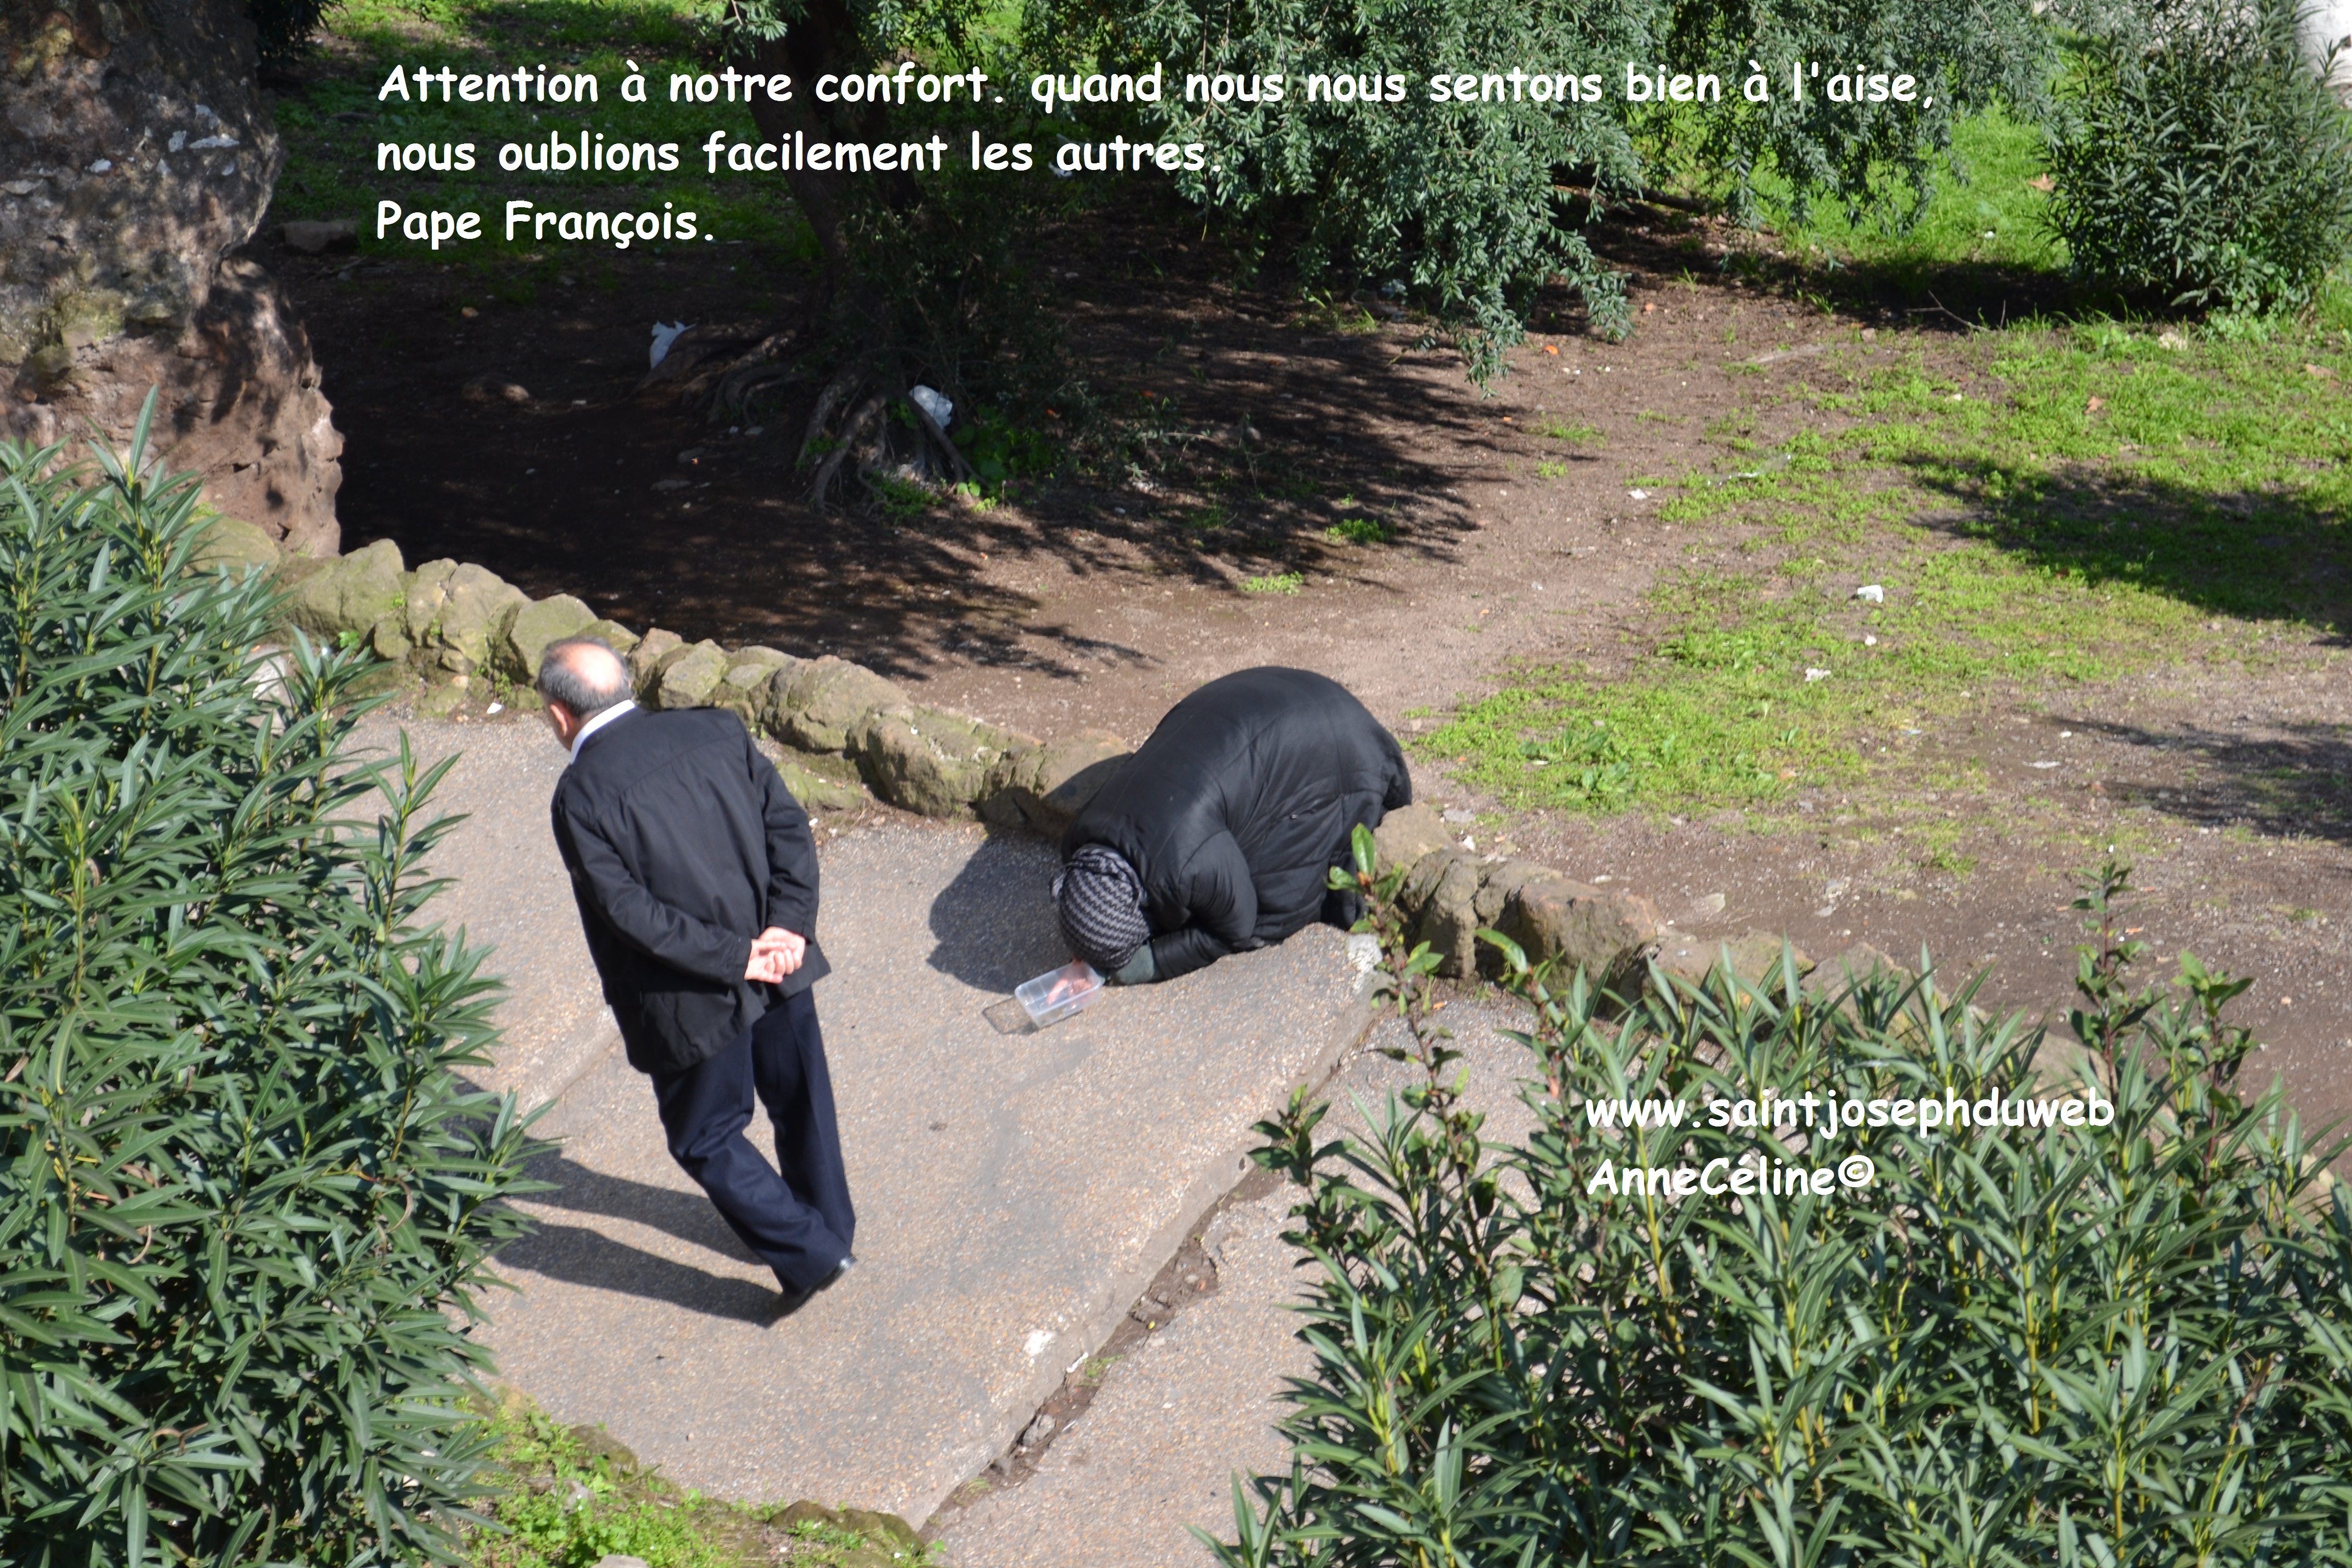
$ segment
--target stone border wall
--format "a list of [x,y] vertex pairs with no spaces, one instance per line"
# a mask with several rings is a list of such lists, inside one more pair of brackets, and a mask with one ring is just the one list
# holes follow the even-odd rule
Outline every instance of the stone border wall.
[[[536,601],[480,566],[441,559],[408,570],[395,543],[383,540],[347,555],[321,560],[285,554],[262,529],[226,517],[214,520],[196,561],[200,568],[265,569],[289,589],[288,620],[318,643],[363,642],[423,686],[415,705],[420,717],[445,715],[468,696],[494,694],[512,707],[536,708],[532,684],[547,645],[580,634],[602,637],[627,660],[637,700],[651,708],[726,707],[772,742],[778,769],[795,796],[813,811],[854,811],[876,800],[932,818],[968,817],[1055,838],[1130,753],[1125,740],[1098,731],[1048,742],[918,701],[869,668],[829,655],[811,661],[758,644],[732,648],[652,627],[641,637],[565,594]],[[1479,929],[1496,929],[1519,942],[1534,962],[1558,957],[1612,984],[1631,981],[1651,958],[1675,973],[1703,973],[1721,950],[1668,929],[1646,898],[1577,882],[1540,863],[1469,853],[1434,811],[1417,805],[1389,815],[1377,834],[1383,865],[1410,867],[1402,897],[1415,936],[1441,954],[1441,974],[1465,979],[1494,971],[1496,955],[1475,940]],[[1778,957],[1780,939],[1754,934],[1732,945],[1743,973]]]

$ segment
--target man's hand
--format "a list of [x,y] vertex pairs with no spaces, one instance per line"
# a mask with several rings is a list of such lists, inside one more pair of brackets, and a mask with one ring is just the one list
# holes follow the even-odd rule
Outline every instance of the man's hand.
[[803,935],[772,926],[753,938],[745,976],[747,981],[772,984],[779,983],[800,967],[805,956],[806,940]]

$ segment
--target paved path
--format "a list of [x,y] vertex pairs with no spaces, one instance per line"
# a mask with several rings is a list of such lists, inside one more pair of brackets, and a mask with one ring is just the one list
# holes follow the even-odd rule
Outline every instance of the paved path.
[[[1295,1336],[1299,1321],[1294,1310],[1315,1266],[1279,1238],[1297,1190],[1286,1187],[1255,1203],[1237,1205],[1218,1216],[1202,1237],[1218,1275],[1215,1293],[1191,1305],[1111,1372],[1091,1406],[1053,1442],[1035,1470],[1018,1487],[989,1495],[952,1517],[943,1536],[953,1568],[1168,1568],[1212,1562],[1187,1525],[1233,1540],[1232,1475],[1287,1472],[1287,1449],[1273,1428],[1285,1380],[1311,1373],[1311,1353]],[[1517,1087],[1528,1059],[1524,1048],[1494,1034],[1507,1015],[1455,1004],[1445,1015],[1470,1073],[1466,1098],[1489,1115],[1485,1133],[1496,1141],[1522,1139],[1533,1122]],[[1417,1069],[1367,1051],[1355,1057],[1327,1093],[1335,1109],[1325,1128],[1353,1137],[1363,1128],[1359,1106],[1381,1115],[1388,1094],[1418,1078]],[[1375,1044],[1404,1044],[1402,1030],[1390,1024]]]
[[487,970],[504,976],[509,992],[498,1015],[504,1038],[493,1069],[481,1077],[488,1087],[514,1089],[527,1105],[542,1104],[602,1057],[617,1040],[617,1029],[603,1002],[579,927],[578,914],[551,837],[548,806],[567,754],[536,717],[489,722],[411,722],[402,726],[379,714],[362,724],[357,742],[381,760],[393,759],[404,727],[423,767],[457,752],[457,763],[432,797],[427,811],[467,817],[436,854],[432,869],[452,881],[430,906],[430,917],[495,950]]
[[526,1205],[541,1228],[501,1258],[519,1292],[494,1300],[483,1337],[508,1376],[565,1422],[598,1422],[679,1483],[744,1500],[802,1498],[884,1509],[919,1521],[1003,1448],[1075,1361],[1100,1344],[1195,1220],[1244,1172],[1251,1127],[1303,1079],[1322,1078],[1361,1029],[1341,936],[1325,929],[1167,984],[1119,994],[1045,1033],[1003,1036],[982,1015],[1019,981],[1062,960],[1046,893],[1054,860],[1044,846],[955,828],[856,831],[824,843],[823,939],[836,973],[818,987],[858,1224],[859,1269],[793,1317],[771,1322],[773,1283],[664,1153],[647,1086],[613,1049],[591,1049],[601,1015],[561,869],[546,843],[545,804],[563,754],[536,725],[409,725],[423,753],[465,749],[441,804],[474,814],[437,855],[436,869],[458,878],[444,917],[465,921],[512,986],[496,1080],[532,1098],[562,1090],[541,1129],[561,1143],[539,1172],[559,1189]]

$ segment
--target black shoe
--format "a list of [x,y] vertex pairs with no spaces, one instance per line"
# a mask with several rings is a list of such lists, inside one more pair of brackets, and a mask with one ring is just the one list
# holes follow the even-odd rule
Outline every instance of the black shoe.
[[772,1321],[779,1321],[794,1313],[817,1294],[838,1283],[854,1267],[856,1260],[854,1255],[846,1256],[823,1279],[814,1286],[804,1289],[795,1290],[788,1287],[782,1289]]

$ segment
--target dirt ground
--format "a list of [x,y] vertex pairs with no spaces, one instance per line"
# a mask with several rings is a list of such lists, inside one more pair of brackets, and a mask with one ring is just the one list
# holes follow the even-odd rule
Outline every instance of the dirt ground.
[[[1810,347],[1862,324],[1692,263],[1685,222],[1665,209],[1634,209],[1605,247],[1633,275],[1639,331],[1623,345],[1584,337],[1553,315],[1489,397],[1402,321],[1347,331],[1231,284],[1218,258],[1120,225],[1053,243],[1071,340],[1094,397],[1160,432],[1170,467],[1061,485],[984,511],[957,506],[896,521],[871,510],[813,510],[792,465],[815,383],[795,384],[762,426],[721,430],[635,399],[653,323],[775,318],[806,279],[746,247],[712,247],[709,263],[635,256],[586,262],[525,303],[499,299],[472,276],[427,265],[255,251],[289,281],[349,445],[340,508],[346,550],[389,536],[412,563],[445,555],[479,562],[537,595],[569,591],[619,622],[868,662],[938,702],[1041,735],[1099,727],[1136,739],[1199,681],[1255,663],[1300,664],[1335,676],[1408,738],[1513,663],[1609,656],[1660,570],[1689,546],[1627,494],[1633,476],[1688,469],[1699,427],[1804,373]],[[1682,928],[1709,940],[1770,929],[1819,956],[1863,941],[1900,957],[1932,949],[1947,973],[1990,965],[1988,1000],[2040,1015],[2063,1009],[2073,979],[2072,875],[2112,837],[2131,838],[2147,898],[2137,923],[2161,959],[2184,951],[2261,982],[2242,1005],[2309,1121],[2352,1113],[2346,936],[2352,741],[2340,641],[2314,633],[2263,672],[2170,668],[2118,688],[1981,692],[1974,710],[1890,742],[1886,762],[1862,788],[1693,821],[1544,814],[1503,818],[1417,759],[1423,797],[1483,814],[1465,829],[1481,850],[1527,855],[1643,892]],[[1969,823],[1966,876],[1935,870],[1904,838],[1923,811]],[[1606,443],[1539,484],[1538,419],[1594,426]],[[1952,336],[1891,312],[1869,318],[1885,345],[1958,356]],[[1321,530],[1368,514],[1399,528],[1385,545],[1341,544]],[[1181,478],[1193,461],[1284,500],[1236,500]],[[485,374],[520,383],[529,402],[468,402],[459,389]],[[1982,789],[1939,797],[1917,783],[1973,763]],[[1298,572],[1297,595],[1242,593],[1242,576]],[[2283,794],[2284,770],[2340,787]]]

